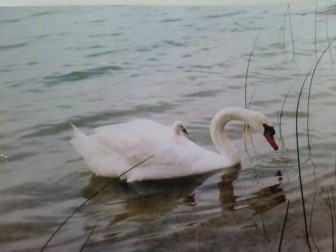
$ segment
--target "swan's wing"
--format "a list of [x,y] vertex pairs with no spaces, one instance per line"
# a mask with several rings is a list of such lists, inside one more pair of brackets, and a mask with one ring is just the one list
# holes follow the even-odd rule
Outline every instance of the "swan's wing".
[[141,134],[140,132],[148,131],[152,131],[157,132],[162,130],[162,128],[167,127],[160,124],[150,120],[144,119],[138,119],[127,123],[123,123],[108,125],[98,127],[94,129],[94,133],[104,132],[110,135],[117,135],[122,134],[120,135],[131,134],[137,132]]
[[[153,155],[155,156],[135,169],[130,170],[125,176],[128,181],[142,180],[147,179],[158,179],[171,178],[198,174],[206,172],[213,168],[222,168],[225,164],[222,156],[216,153],[207,150],[187,139],[183,134],[176,136],[171,126],[163,126],[154,122],[146,120],[140,120],[129,123],[107,126],[96,129],[94,134],[90,136],[97,144],[112,153],[107,157],[115,156],[126,161],[123,162],[129,166],[123,169],[126,170],[134,165]],[[109,158],[110,166],[114,166],[114,160]]]
[[159,152],[158,149],[160,145],[166,145],[165,142],[170,141],[173,137],[173,132],[169,126],[164,126],[149,120],[138,120],[127,123],[105,126],[97,128],[92,136],[98,143],[107,147],[123,156],[128,160],[134,162],[140,162],[145,158]]
[[130,162],[133,163],[141,162],[144,158],[155,155],[155,160],[153,160],[158,166],[168,166],[168,164],[172,164],[183,167],[187,166],[190,167],[194,164],[202,162],[207,159],[211,159],[215,158],[210,154],[214,154],[216,157],[220,155],[211,152],[203,148],[186,138],[183,134],[176,136],[171,126],[165,126],[149,120],[142,119],[126,123],[100,127],[95,130],[96,133],[91,136],[100,144],[118,153]]
[[155,148],[156,153],[153,159],[146,161],[146,166],[136,168],[127,173],[127,181],[130,182],[139,180],[154,179],[152,180],[161,179],[166,179],[189,176],[206,173],[212,170],[225,167],[225,160],[218,154],[207,150],[190,141],[186,137],[182,136],[179,142],[173,141],[173,145],[167,141],[163,143]]

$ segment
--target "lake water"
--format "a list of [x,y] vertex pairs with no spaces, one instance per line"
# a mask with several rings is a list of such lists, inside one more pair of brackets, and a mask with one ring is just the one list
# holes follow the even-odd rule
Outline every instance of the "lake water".
[[[336,34],[336,6],[324,1],[313,3],[291,5],[289,12],[286,5],[228,7],[137,7],[133,6],[0,8],[0,196],[0,251],[39,251],[59,225],[83,202],[106,183],[111,185],[87,202],[60,230],[48,244],[46,251],[118,251],[274,251],[278,249],[288,201],[289,209],[282,242],[282,251],[308,251],[305,233],[297,157],[295,117],[299,92],[306,76]],[[232,123],[228,126],[229,134],[241,157],[242,165],[232,168],[230,173],[219,172],[208,176],[161,182],[127,184],[117,180],[95,177],[70,143],[70,121],[87,133],[97,126],[130,121],[135,118],[146,118],[169,125],[178,119],[185,122],[191,140],[215,152],[209,133],[209,124],[213,115],[221,108],[232,106],[245,107],[245,84],[248,60],[256,41],[249,65],[246,94],[250,108],[265,113],[273,122],[280,145],[280,128],[284,140],[279,151],[274,152],[261,135],[252,134],[253,143],[247,137],[245,150],[242,124]],[[306,123],[310,75],[303,89],[298,116],[298,129],[302,178],[310,245],[313,251],[332,251],[336,223],[335,160],[336,152],[335,111],[336,107],[335,42],[321,59],[312,79],[309,108],[309,137]],[[279,117],[282,107],[281,128]]]

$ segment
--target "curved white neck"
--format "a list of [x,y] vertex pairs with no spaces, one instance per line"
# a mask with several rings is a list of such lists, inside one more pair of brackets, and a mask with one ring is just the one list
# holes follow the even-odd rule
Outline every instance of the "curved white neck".
[[226,108],[219,111],[214,117],[211,122],[210,128],[210,132],[212,140],[220,154],[227,156],[230,156],[231,159],[236,159],[238,163],[240,160],[237,152],[234,146],[230,142],[226,134],[224,129],[227,123],[232,120],[239,120],[248,123],[250,117],[251,111],[246,109],[238,108]]

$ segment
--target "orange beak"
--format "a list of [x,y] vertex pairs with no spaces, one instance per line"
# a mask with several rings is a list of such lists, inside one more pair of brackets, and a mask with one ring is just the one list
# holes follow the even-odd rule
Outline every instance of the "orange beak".
[[264,135],[265,137],[270,144],[273,148],[274,150],[278,150],[278,146],[274,138],[275,132],[274,128],[271,126],[267,126],[269,125],[264,124],[264,130],[265,128]]

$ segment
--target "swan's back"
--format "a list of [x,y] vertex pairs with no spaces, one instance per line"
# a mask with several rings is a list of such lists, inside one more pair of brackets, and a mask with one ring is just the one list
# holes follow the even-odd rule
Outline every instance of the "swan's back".
[[136,120],[128,123],[124,123],[100,127],[95,129],[95,133],[91,137],[101,144],[110,148],[116,152],[135,162],[141,162],[145,158],[147,154],[157,152],[158,146],[172,145],[174,142],[174,132],[170,126],[164,126],[149,120],[142,119],[140,120]]

